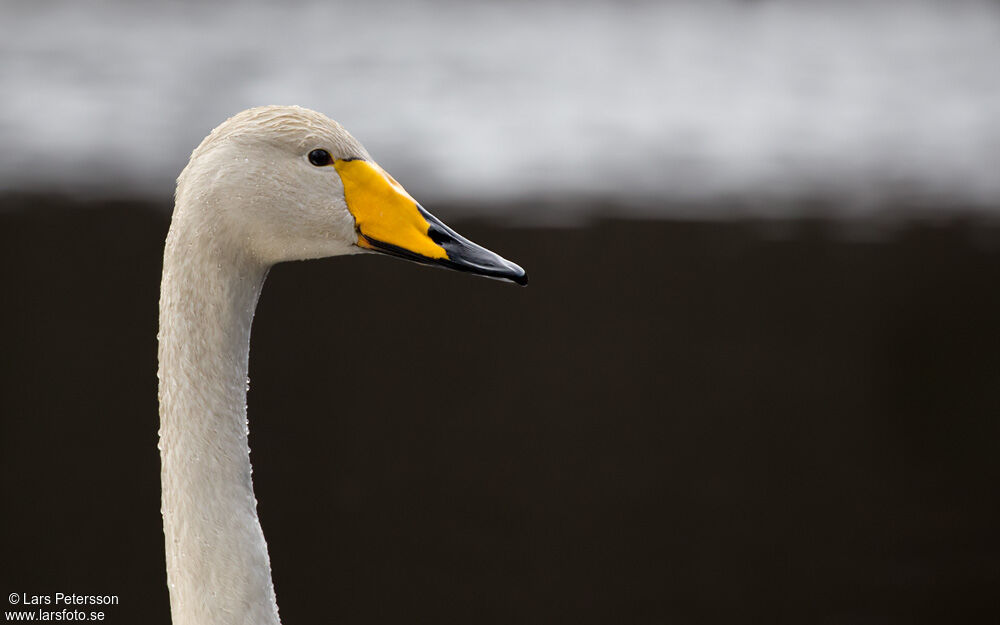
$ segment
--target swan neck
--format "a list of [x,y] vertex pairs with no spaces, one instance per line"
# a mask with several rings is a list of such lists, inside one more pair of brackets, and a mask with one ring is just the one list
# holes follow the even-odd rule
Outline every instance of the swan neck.
[[173,625],[279,624],[267,550],[257,513],[251,477],[246,412],[247,376],[251,322],[268,267],[240,253],[238,245],[225,246],[225,238],[203,223],[193,223],[178,205],[165,248],[160,304],[159,378],[162,509]]

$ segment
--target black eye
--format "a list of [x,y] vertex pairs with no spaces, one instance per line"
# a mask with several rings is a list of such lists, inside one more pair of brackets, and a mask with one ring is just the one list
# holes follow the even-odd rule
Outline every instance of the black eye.
[[329,152],[323,149],[315,149],[308,154],[308,158],[311,164],[318,167],[321,166],[325,166],[331,164],[332,158]]

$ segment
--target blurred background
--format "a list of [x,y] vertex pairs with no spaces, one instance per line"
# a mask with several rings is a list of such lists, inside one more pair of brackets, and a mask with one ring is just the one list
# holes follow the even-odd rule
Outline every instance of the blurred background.
[[[524,266],[532,279],[526,290],[380,258],[345,258],[277,266],[271,273],[254,323],[249,410],[254,478],[283,621],[485,623],[884,623],[995,622],[1000,614],[999,538],[1000,296],[1000,3],[984,0],[455,2],[104,2],[0,0],[0,263],[3,279],[0,387],[1,591],[118,594],[123,605],[107,614],[110,623],[169,623],[159,511],[155,342],[159,274],[175,179],[200,139],[229,115],[260,104],[301,104],[337,118],[421,203],[464,234]],[[419,367],[429,353],[441,356],[437,370]]]

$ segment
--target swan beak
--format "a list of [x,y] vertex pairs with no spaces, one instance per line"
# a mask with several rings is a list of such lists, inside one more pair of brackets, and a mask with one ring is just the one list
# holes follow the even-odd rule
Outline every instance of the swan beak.
[[355,219],[359,247],[428,265],[434,265],[525,285],[527,278],[525,271],[519,266],[461,236],[423,208],[391,176],[375,163],[361,159],[335,160],[334,166],[342,178],[347,206]]

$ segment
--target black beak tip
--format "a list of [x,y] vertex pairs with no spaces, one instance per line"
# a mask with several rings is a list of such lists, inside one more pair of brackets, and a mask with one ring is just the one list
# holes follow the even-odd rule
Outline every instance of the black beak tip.
[[528,282],[528,277],[524,269],[517,264],[497,256],[491,252],[487,252],[495,262],[491,263],[493,266],[484,271],[483,275],[511,282],[520,286],[526,286]]
[[523,269],[518,268],[517,272],[512,273],[510,280],[516,284],[523,287],[528,284],[528,277],[526,273]]

